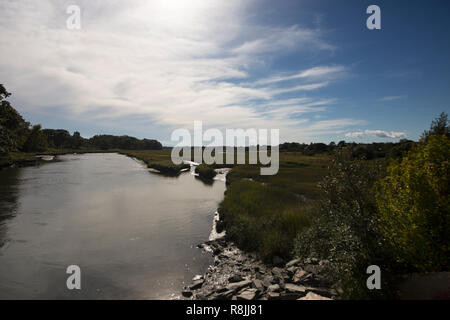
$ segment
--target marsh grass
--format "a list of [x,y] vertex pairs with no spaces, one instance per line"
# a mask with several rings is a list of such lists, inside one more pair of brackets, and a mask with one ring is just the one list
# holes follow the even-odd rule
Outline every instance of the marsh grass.
[[234,182],[228,187],[226,195],[219,208],[219,212],[228,236],[244,250],[257,252],[262,259],[268,261],[275,255],[286,258],[291,256],[293,240],[301,229],[307,227],[309,223],[307,208],[299,197],[289,191],[276,186],[266,185],[251,180],[239,180]]

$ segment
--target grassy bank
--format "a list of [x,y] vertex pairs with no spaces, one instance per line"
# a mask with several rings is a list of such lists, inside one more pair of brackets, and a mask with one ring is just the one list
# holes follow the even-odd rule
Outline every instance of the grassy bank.
[[260,176],[260,167],[255,165],[237,165],[227,174],[227,192],[219,208],[222,221],[219,226],[226,228],[228,236],[242,249],[257,252],[264,261],[271,262],[273,257],[278,256],[288,260],[292,255],[293,244],[297,233],[309,226],[310,217],[315,209],[318,200],[323,197],[323,193],[318,187],[318,183],[324,176],[331,157],[325,154],[313,156],[306,156],[297,152],[280,152],[280,170],[276,175],[268,176]]
[[180,170],[191,167],[188,164],[184,164],[176,165],[172,162],[171,157],[171,150],[167,149],[161,150],[117,150],[117,152],[131,157],[134,157],[146,163],[149,168],[152,168],[157,170],[164,174],[171,175],[175,175],[179,174]]

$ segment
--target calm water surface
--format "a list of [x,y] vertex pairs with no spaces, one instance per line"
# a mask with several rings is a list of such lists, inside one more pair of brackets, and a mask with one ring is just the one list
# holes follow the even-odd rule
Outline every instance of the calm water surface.
[[[211,185],[206,185],[187,172],[173,178],[151,173],[137,161],[119,154],[60,155],[60,161],[33,167],[0,170],[0,299],[169,299],[179,297],[180,290],[195,274],[203,273],[212,260],[210,255],[196,248],[197,244],[208,239],[212,224],[213,214],[222,198],[225,187],[224,181],[216,181]],[[73,264],[81,267],[81,290],[67,290],[66,285],[66,267]]]

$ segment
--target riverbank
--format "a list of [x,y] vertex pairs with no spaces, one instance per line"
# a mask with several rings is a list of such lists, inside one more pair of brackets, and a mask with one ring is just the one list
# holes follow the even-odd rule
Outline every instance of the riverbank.
[[5,156],[0,157],[0,168],[31,166],[38,165],[49,161],[40,157],[46,155],[55,157],[54,160],[57,160],[56,156],[70,154],[103,153],[116,153],[135,158],[146,164],[148,168],[155,170],[161,174],[170,175],[177,175],[185,169],[190,168],[189,164],[174,165],[171,159],[171,151],[166,149],[160,150],[133,150],[111,149],[106,150],[94,149],[49,149],[44,152],[39,153],[35,152],[31,153],[19,152],[12,152]]
[[337,298],[337,293],[331,287],[331,282],[321,273],[329,261],[310,260],[305,263],[297,259],[285,263],[280,257],[275,265],[268,265],[259,260],[255,253],[248,253],[239,249],[223,234],[219,238],[202,243],[198,247],[212,253],[214,257],[214,264],[209,267],[203,275],[196,275],[191,284],[181,290],[184,298],[198,300],[291,300],[295,299],[302,300],[328,300]]

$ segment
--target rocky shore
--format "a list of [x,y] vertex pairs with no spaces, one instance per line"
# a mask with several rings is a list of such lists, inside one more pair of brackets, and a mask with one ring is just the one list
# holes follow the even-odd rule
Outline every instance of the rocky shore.
[[214,265],[209,266],[204,275],[197,275],[193,278],[192,284],[182,289],[182,296],[187,299],[206,300],[271,300],[282,299],[315,300],[328,300],[336,298],[337,294],[331,287],[330,282],[320,273],[328,262],[311,259],[304,262],[297,259],[285,263],[281,258],[275,257],[272,265],[268,265],[258,260],[255,254],[244,252],[240,250],[231,242],[227,240],[224,234],[217,238],[199,245],[199,247],[212,253],[214,257]]

